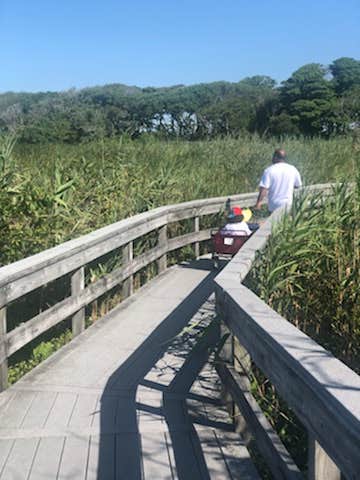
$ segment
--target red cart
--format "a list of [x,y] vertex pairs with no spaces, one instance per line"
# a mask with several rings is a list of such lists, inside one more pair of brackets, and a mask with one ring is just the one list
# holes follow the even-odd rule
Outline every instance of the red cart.
[[[229,259],[233,257],[251,236],[252,235],[244,235],[234,234],[231,232],[227,232],[223,230],[215,230],[211,232],[212,242],[212,258],[214,262],[214,268],[218,268],[220,258]],[[252,232],[256,231],[259,227],[259,225],[255,223],[247,224]]]

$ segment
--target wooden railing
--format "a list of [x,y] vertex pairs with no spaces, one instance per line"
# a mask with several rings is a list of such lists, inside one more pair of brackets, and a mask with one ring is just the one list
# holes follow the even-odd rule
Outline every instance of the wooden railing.
[[[282,212],[278,210],[257,231],[228,265],[216,278],[217,309],[225,327],[233,334],[223,350],[224,361],[217,364],[218,373],[241,413],[242,425],[255,433],[259,449],[266,459],[276,479],[298,479],[301,475],[290,456],[251,395],[246,371],[251,359],[270,380],[282,397],[305,425],[309,433],[309,478],[320,480],[340,479],[340,471],[349,479],[360,479],[360,377],[275,312],[242,284],[254,260],[256,252],[264,247],[270,235],[272,223],[277,221]],[[133,275],[152,263],[157,262],[159,273],[167,267],[167,253],[188,245],[194,245],[196,255],[199,255],[199,243],[210,239],[210,228],[200,230],[200,217],[221,212],[228,197],[220,197],[163,207],[137,215],[7,266],[0,268],[0,388],[7,388],[8,358],[41,334],[63,321],[71,318],[74,337],[85,329],[85,307],[115,287],[121,285],[124,298],[133,293]],[[13,302],[48,283],[70,277],[71,295],[8,332],[6,312]],[[120,249],[122,253],[122,265],[91,284],[85,286],[85,267],[95,260]],[[134,258],[133,242],[155,230],[158,236],[157,245]],[[168,239],[168,224],[193,218],[194,230],[190,233]],[[254,205],[256,193],[231,196],[231,202],[246,206]],[[313,186],[309,190],[329,192],[329,186]]]
[[[4,267],[0,268],[0,390],[7,388],[8,368],[8,358],[44,332],[67,319],[71,318],[73,335],[77,335],[85,329],[85,307],[118,285],[122,285],[123,298],[133,293],[133,275],[155,261],[158,265],[158,274],[166,269],[168,253],[185,246],[193,244],[195,248],[195,254],[199,255],[199,242],[210,239],[210,229],[199,230],[200,218],[204,216],[218,213],[223,209],[228,198],[246,207],[255,203],[256,193],[199,200],[158,208],[121,221]],[[48,283],[70,275],[71,295],[8,332],[7,308],[13,302]],[[122,265],[91,284],[85,286],[85,267],[103,256],[122,249]],[[134,258],[133,251],[133,241],[156,230],[159,236],[157,245]],[[194,218],[194,232],[168,239],[167,230],[168,224]]]
[[281,397],[293,411],[308,431],[309,445],[308,478],[319,480],[340,480],[342,474],[347,480],[360,478],[360,377],[307,336],[274,311],[242,283],[253,263],[256,253],[264,247],[271,233],[272,226],[283,214],[283,210],[276,210],[215,279],[217,310],[224,324],[224,332],[229,330],[232,335],[223,348],[222,361],[217,364],[218,373],[228,392],[237,406],[241,428],[252,432],[259,449],[276,479],[295,479],[303,478],[277,435],[273,430],[250,392],[248,375],[251,361],[265,374]]

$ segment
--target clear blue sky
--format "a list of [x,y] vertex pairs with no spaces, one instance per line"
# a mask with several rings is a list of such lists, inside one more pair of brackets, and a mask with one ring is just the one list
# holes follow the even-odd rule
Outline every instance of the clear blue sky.
[[327,64],[343,55],[360,59],[360,0],[131,0],[0,0],[0,42],[1,62],[0,91],[24,91],[63,90],[110,83],[121,83],[140,86],[167,86],[177,84],[191,84],[220,80],[237,81],[244,77],[259,74],[269,75],[278,81],[288,78],[292,72],[304,64],[312,62]]

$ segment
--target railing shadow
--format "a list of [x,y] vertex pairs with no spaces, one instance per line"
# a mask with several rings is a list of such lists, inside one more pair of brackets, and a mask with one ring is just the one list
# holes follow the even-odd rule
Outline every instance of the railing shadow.
[[[144,378],[164,353],[169,345],[190,320],[215,289],[213,280],[218,271],[210,271],[206,277],[162,322],[146,339],[108,379],[101,398],[100,421],[100,439],[97,478],[103,480],[110,478],[133,480],[143,478],[142,451],[141,440],[138,429],[137,413],[139,405],[136,401],[136,391],[139,384],[145,382]],[[175,456],[177,469],[182,470],[181,462],[187,462],[186,456],[176,451]],[[153,414],[161,413],[154,409]],[[207,271],[210,265],[206,262]]]

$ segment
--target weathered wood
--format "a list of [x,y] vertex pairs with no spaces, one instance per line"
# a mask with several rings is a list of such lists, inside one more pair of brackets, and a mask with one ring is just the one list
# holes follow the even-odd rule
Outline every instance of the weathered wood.
[[115,435],[93,435],[91,439],[86,480],[100,480],[101,478],[108,479],[115,479]]
[[[221,432],[216,432],[216,436],[221,446],[222,455],[223,455],[227,466],[231,475],[231,480],[260,480],[260,477],[253,463],[249,453],[240,436],[233,432],[219,431]],[[241,451],[241,454],[235,455],[236,450]]]
[[[202,302],[201,297],[209,294],[204,291],[204,279],[210,291],[213,287],[213,274],[204,270],[185,268],[169,269],[158,281],[137,293],[137,302],[130,302],[126,309],[121,307],[113,314],[108,315],[106,321],[99,321],[76,339],[18,382],[16,393],[20,401],[6,409],[0,408],[0,435],[8,435],[3,419],[10,418],[10,409],[17,415],[16,422],[9,421],[8,426],[12,428],[15,442],[23,435],[32,440],[39,437],[33,434],[39,432],[40,441],[32,462],[35,473],[44,474],[46,478],[56,478],[57,474],[77,478],[83,475],[85,462],[90,470],[86,478],[116,476],[112,467],[118,462],[117,477],[126,476],[126,468],[122,469],[121,460],[130,450],[130,454],[143,453],[140,445],[135,450],[129,447],[135,443],[130,441],[135,432],[127,431],[128,435],[121,442],[119,419],[127,419],[126,412],[120,407],[120,390],[128,386],[129,379],[136,383],[139,379],[145,388],[144,374],[153,366],[158,375],[159,381],[148,382],[147,388],[160,392],[167,389],[167,384],[162,385],[165,364],[175,376],[179,370],[169,363],[169,358],[175,358],[175,367],[188,348],[175,338]],[[161,429],[151,434],[155,444],[163,431],[170,431],[177,462],[179,461],[179,441],[184,425],[175,418],[170,427],[165,421],[161,403],[152,404],[148,396],[143,402],[134,398],[134,409],[142,409],[162,419]],[[189,396],[196,397],[201,405],[208,396],[210,406],[216,411],[221,409],[211,376],[206,369],[195,384]],[[222,439],[216,435],[212,447],[218,444],[218,453],[214,452],[221,463],[224,458],[235,479],[236,473],[235,463],[243,461],[244,468],[251,460],[244,456],[244,448],[236,454],[231,448],[231,437],[227,443],[228,453],[224,451]],[[43,413],[37,404],[39,394],[32,394],[24,401],[27,392],[20,389],[31,385],[36,392],[37,387],[55,388],[56,398],[48,416],[46,412],[52,401],[47,395],[41,396],[47,406]],[[64,437],[63,448],[55,441],[53,452],[47,457],[46,452],[51,446],[52,441],[46,439]],[[162,357],[163,350],[172,339],[179,349],[177,354],[171,344],[168,357]],[[226,426],[218,416],[214,416],[210,429]],[[39,425],[30,429],[21,427],[32,423],[36,417],[39,421]],[[41,466],[44,460],[50,471],[44,472]],[[193,448],[195,438],[189,438],[188,446]],[[105,400],[110,398],[114,403],[114,409]],[[102,397],[97,405],[95,398],[98,394]],[[114,435],[118,436],[114,442],[108,442]],[[65,386],[69,389],[68,393],[60,391]],[[205,418],[200,414],[198,418],[201,422]],[[127,445],[127,449],[121,450],[123,444]],[[125,325],[131,325],[131,329],[125,329]],[[87,437],[89,442],[79,441]],[[60,471],[52,470],[60,465]],[[189,368],[190,375],[195,368]],[[187,381],[181,385],[190,386]],[[70,388],[77,391],[70,394]],[[177,392],[184,398],[184,392]],[[195,317],[193,325],[198,325]],[[167,478],[172,478],[170,470]],[[179,436],[175,429],[181,430]],[[100,441],[93,443],[95,437]],[[205,460],[209,459],[207,450]],[[181,459],[186,463],[187,457]]]
[[279,393],[305,425],[317,438],[325,450],[336,462],[347,478],[355,478],[360,469],[360,377],[303,333],[275,312],[252,292],[239,283],[225,293],[225,322],[236,337],[240,339],[256,364],[271,381]]
[[[167,250],[166,248],[168,240],[167,235],[167,224],[159,229],[158,238],[158,246]],[[166,270],[167,266],[167,255],[165,254],[158,259],[158,273],[160,273]]]
[[119,284],[137,272],[158,259],[169,251],[174,250],[188,244],[190,244],[196,239],[200,240],[209,236],[209,231],[201,231],[196,234],[194,233],[189,234],[169,240],[167,246],[155,247],[144,254],[137,257],[130,263],[106,275],[87,287],[76,297],[69,297],[56,304],[25,323],[21,324],[15,329],[8,333],[6,337],[6,347],[7,355],[10,356],[45,331],[69,317]]
[[[81,268],[72,274],[71,279],[71,292],[73,297],[78,297],[84,289],[85,285],[85,280],[84,267]],[[72,333],[74,337],[81,333],[85,328],[85,308],[83,307],[73,315],[72,320]]]
[[168,251],[172,251],[192,243],[196,240],[200,241],[210,238],[209,230],[207,230],[188,234],[168,240],[165,244],[152,249],[120,268],[115,270],[84,289],[80,289],[78,294],[67,298],[39,314],[35,317],[19,326],[7,334],[4,346],[7,356],[10,356],[32,340],[50,328],[80,311],[87,305],[101,296],[140,270],[156,260],[165,256]]
[[36,394],[34,392],[25,392],[16,392],[16,395],[14,395],[6,406],[7,407],[0,410],[0,423],[1,429],[8,428],[19,428],[26,415],[27,411],[35,399]]
[[[218,357],[218,361],[232,365],[234,360],[233,351],[233,341],[234,339],[231,333],[225,324],[221,321],[220,328],[220,337],[222,343],[226,337],[226,339],[220,352]],[[225,384],[226,383],[222,383],[221,396],[222,401],[226,408],[234,423],[235,415],[235,404]],[[219,315],[219,310],[217,310],[217,315]],[[218,303],[216,303],[216,307],[218,307]]]
[[64,444],[60,461],[58,477],[59,480],[68,480],[69,478],[86,479],[87,462],[90,444],[90,438],[82,435],[78,435],[72,437],[66,438]]
[[[216,213],[222,208],[228,197],[218,197],[209,199],[198,200],[164,207],[160,207],[149,212],[145,212],[102,228],[82,237],[69,241],[40,253],[0,268],[0,307],[1,307],[35,289],[85,265],[95,259],[173,221],[209,214]],[[248,193],[229,197],[235,201],[241,201],[243,205],[253,203],[256,198],[256,193]]]
[[57,473],[65,440],[61,437],[57,437],[55,438],[43,438],[41,439],[35,456],[30,475],[27,479],[32,480],[42,480],[47,478],[49,479],[53,476],[55,471]]
[[0,472],[2,472],[4,468],[6,462],[13,446],[14,442],[13,440],[7,439],[0,439]]
[[7,360],[6,337],[7,328],[6,315],[6,307],[2,307],[4,308],[0,308],[0,392],[6,389],[8,385],[8,366]]
[[48,430],[60,430],[65,428],[68,424],[72,416],[73,411],[76,404],[79,396],[77,394],[69,392],[61,392],[58,393],[53,407],[49,415],[46,420],[45,427]]
[[310,433],[309,437],[308,460],[308,480],[341,480],[341,473],[337,466],[321,447],[321,446]]
[[[143,478],[146,479],[169,480],[171,470],[171,466],[169,462],[168,447],[166,440],[165,433],[159,433],[155,439],[152,432],[142,434],[141,439],[141,444],[143,467]],[[158,419],[158,423],[162,422]]]
[[20,479],[29,478],[31,471],[31,469],[38,446],[40,440],[36,438],[30,438],[28,439],[17,439],[14,443],[6,462],[0,474],[1,480],[14,479]]
[[[195,242],[194,247],[195,258],[197,259],[200,255],[200,246],[199,242]],[[199,232],[200,230],[200,225],[199,218],[198,216],[194,218],[194,230],[195,232]]]
[[[123,266],[130,265],[133,259],[133,242],[129,242],[123,249]],[[122,289],[122,298],[126,298],[132,295],[133,293],[133,275],[131,275],[123,282]]]
[[227,363],[232,364],[234,360],[233,349],[233,338],[230,331],[224,323],[221,323],[220,330],[221,341],[223,341],[226,337],[226,339],[220,353],[220,356],[221,360]]
[[[355,478],[360,469],[360,377],[273,311],[240,283],[245,278],[251,267],[256,253],[264,247],[271,232],[272,226],[283,214],[284,209],[278,209],[249,240],[229,264],[216,278],[216,288],[217,308],[231,330],[250,353],[254,361],[275,386],[282,397],[296,413],[314,437],[319,439],[324,448],[336,461],[347,478]],[[325,185],[325,194],[331,194],[332,189],[331,185]],[[309,192],[316,191],[318,186],[309,188]]]
[[[237,338],[233,338],[233,364],[234,370],[242,376],[242,380],[248,390],[250,389],[250,384],[249,377],[251,370],[251,359],[249,354]],[[234,414],[234,418],[235,430],[240,433],[243,437],[246,443],[249,443],[251,439],[251,435],[248,427],[246,419],[243,415],[237,403],[235,402]]]
[[[243,206],[250,206],[256,201],[257,192],[224,197],[219,197],[192,201],[180,204],[157,208],[149,212],[145,212],[97,230],[87,235],[69,241],[40,253],[0,268],[0,307],[1,307],[35,289],[85,265],[93,260],[146,234],[171,222],[219,212],[228,200],[239,203]],[[329,190],[330,185],[311,185],[311,191]]]
[[[101,256],[124,245],[130,241],[166,224],[166,212],[162,211],[162,215],[158,214],[155,219],[143,220],[141,224],[133,222],[133,218],[119,223],[118,230],[115,229],[116,224],[63,244],[41,253],[7,266],[0,268],[0,307],[14,300],[39,287],[83,266]],[[100,232],[107,229],[111,232]],[[131,229],[133,223],[136,223]]]
[[27,322],[22,324],[10,332],[7,336],[7,342],[8,355],[11,355],[42,333],[58,323],[69,317],[120,283],[127,278],[158,258],[164,253],[164,249],[158,247],[138,257],[130,264],[115,270],[87,287],[76,297],[71,297],[67,298],[46,310]]
[[168,240],[167,245],[167,252],[173,251],[180,248],[189,245],[195,241],[202,241],[207,240],[211,238],[210,230],[204,230],[197,232],[193,232],[177,237]]
[[244,376],[238,373],[224,364],[217,364],[216,369],[222,381],[228,388],[241,413],[244,417],[256,441],[256,444],[260,452],[266,461],[269,468],[276,479],[299,480],[303,478],[300,472],[280,439],[269,423],[250,391],[250,387]]

